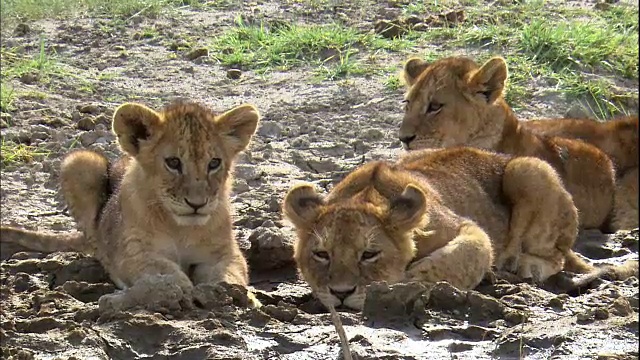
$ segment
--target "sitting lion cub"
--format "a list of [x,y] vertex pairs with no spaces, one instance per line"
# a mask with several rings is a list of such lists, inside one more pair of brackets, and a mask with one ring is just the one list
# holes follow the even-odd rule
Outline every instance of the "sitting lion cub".
[[[550,136],[539,133],[520,123],[502,96],[507,78],[507,69],[503,58],[493,58],[480,67],[473,60],[463,57],[449,57],[431,63],[415,58],[409,59],[405,65],[404,77],[409,88],[405,98],[406,105],[404,118],[399,131],[400,140],[410,149],[434,148],[456,146],[471,146],[519,156],[535,156],[548,162],[560,173],[580,212],[581,228],[605,228],[612,214],[611,227],[638,227],[637,201],[628,201],[629,197],[637,199],[637,184],[631,180],[624,181],[631,184],[619,190],[628,195],[617,195],[614,212],[615,173],[612,161],[607,154],[589,143],[568,138]],[[591,138],[592,142],[607,149],[616,146],[611,144],[622,140],[611,133],[607,140]],[[549,135],[566,136],[566,131],[550,131]],[[585,138],[584,134],[576,133],[573,138]],[[635,143],[637,143],[637,121],[636,117]],[[636,156],[635,165],[637,170],[637,154],[630,154]]]
[[309,184],[296,185],[287,193],[283,205],[284,214],[296,227],[298,239],[293,254],[302,275],[323,304],[361,309],[364,303],[365,286],[374,281],[418,281],[429,283],[444,280],[461,289],[475,288],[496,262],[496,266],[516,272],[522,277],[540,282],[564,269],[580,273],[593,272],[594,268],[582,260],[571,249],[577,235],[578,215],[570,195],[551,166],[545,162],[531,157],[516,158],[471,148],[413,151],[394,164],[380,161],[371,162],[355,170],[336,186],[327,197],[323,197]]
[[17,242],[30,249],[42,251],[81,251],[95,256],[105,268],[116,285],[121,288],[130,287],[145,276],[168,275],[189,295],[194,284],[225,281],[246,286],[248,282],[247,264],[233,236],[229,199],[232,169],[236,155],[248,146],[259,120],[258,110],[250,105],[242,105],[218,115],[196,103],[177,101],[158,112],[139,104],[126,103],[116,109],[113,119],[113,130],[117,136],[120,147],[127,155],[111,169],[105,157],[92,151],[82,150],[68,154],[61,164],[61,189],[71,213],[83,234],[53,235],[2,226],[2,242]]

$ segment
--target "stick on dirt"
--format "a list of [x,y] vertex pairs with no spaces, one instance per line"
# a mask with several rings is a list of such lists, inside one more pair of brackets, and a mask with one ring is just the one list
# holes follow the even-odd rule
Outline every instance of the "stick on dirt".
[[337,332],[340,339],[341,347],[343,351],[343,356],[344,360],[353,360],[346,334],[339,315],[336,311],[334,307],[330,305],[328,308],[330,312],[332,321],[335,327]]

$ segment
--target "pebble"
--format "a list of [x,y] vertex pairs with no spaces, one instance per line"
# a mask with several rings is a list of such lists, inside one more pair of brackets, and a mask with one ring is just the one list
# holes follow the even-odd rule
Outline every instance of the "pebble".
[[185,55],[188,60],[195,60],[201,57],[204,57],[209,55],[209,50],[206,48],[198,48],[190,51]]
[[85,132],[81,134],[80,135],[80,143],[85,147],[87,147],[91,145],[96,142],[96,140],[101,136],[96,132],[90,131],[92,132]]
[[227,77],[230,79],[236,80],[240,78],[242,74],[242,71],[238,69],[230,69],[228,70],[227,71]]
[[257,133],[265,137],[272,138],[276,138],[281,137],[283,130],[281,125],[274,121],[263,121]]
[[89,131],[94,130],[96,125],[93,118],[89,116],[88,116],[81,119],[76,123],[76,127],[80,130]]

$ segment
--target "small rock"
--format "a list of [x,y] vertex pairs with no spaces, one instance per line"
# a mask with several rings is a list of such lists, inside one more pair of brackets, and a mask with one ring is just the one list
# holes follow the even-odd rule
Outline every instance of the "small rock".
[[527,317],[525,313],[521,311],[510,309],[505,309],[503,316],[504,320],[511,324],[520,324],[526,321]]
[[89,131],[94,130],[96,125],[93,119],[89,116],[88,116],[81,119],[76,123],[76,127],[80,130]]
[[233,189],[236,194],[240,194],[249,191],[250,189],[249,185],[248,185],[246,180],[237,178],[235,179],[234,180],[234,185]]
[[280,301],[277,306],[271,305],[267,305],[261,308],[265,313],[280,321],[285,322],[292,322],[298,313],[298,309],[292,305]]
[[401,36],[407,33],[407,27],[403,25],[400,21],[396,20],[392,21],[386,20],[377,20],[374,25],[374,31],[382,36],[386,38],[396,38]]
[[95,117],[93,121],[97,126],[104,125],[104,130],[106,130],[106,127],[110,127],[111,125],[111,118],[104,114],[100,114],[96,117]]
[[450,310],[463,306],[466,301],[466,293],[446,282],[439,282],[435,284],[430,293],[429,305],[435,309]]
[[81,144],[85,147],[87,147],[95,143],[96,141],[100,136],[101,135],[96,132],[90,131],[92,132],[85,132],[80,135],[80,140]]
[[235,174],[237,178],[243,179],[247,181],[256,180],[260,179],[262,177],[262,173],[257,166],[249,164],[239,164],[235,166]]
[[594,9],[604,11],[610,10],[611,8],[611,4],[604,2],[599,2],[601,3],[597,3],[594,5]]
[[564,301],[560,298],[558,296],[551,298],[548,302],[548,306],[549,306],[555,309],[559,309],[560,310],[564,308]]
[[594,315],[595,319],[602,320],[609,318],[610,315],[608,309],[604,308],[598,308],[594,311]]
[[31,278],[29,274],[21,272],[15,274],[13,286],[16,292],[22,292],[35,289],[37,286],[35,282]]
[[258,134],[270,138],[279,138],[282,134],[282,127],[281,125],[274,121],[265,121],[263,122],[262,122],[259,129],[258,130]]
[[367,286],[365,300],[362,315],[371,322],[393,322],[399,320],[401,321],[422,316],[424,312],[427,299],[422,297],[429,291],[427,287],[417,282],[401,283],[390,285],[384,282],[375,282]]
[[240,78],[242,74],[242,71],[238,69],[229,69],[226,74],[229,79],[231,79],[236,80]]
[[455,10],[457,11],[452,11],[444,15],[444,19],[451,25],[453,25],[464,22],[466,18],[464,10]]
[[633,311],[629,302],[627,299],[621,296],[614,300],[613,304],[611,305],[609,309],[612,314],[617,316],[621,316],[623,317],[633,313]]
[[24,23],[19,23],[14,30],[14,35],[17,36],[24,36],[28,34],[31,30],[28,24]]
[[412,25],[415,25],[422,22],[424,20],[418,16],[414,14],[406,18],[405,23]]
[[39,78],[39,76],[37,73],[31,72],[27,72],[21,76],[19,80],[23,83],[28,85],[31,84],[38,82]]
[[101,112],[100,107],[96,104],[86,104],[84,105],[79,105],[77,109],[80,113],[87,114],[91,114],[96,115],[100,113]]
[[371,129],[367,129],[364,133],[364,138],[367,140],[379,140],[383,138],[384,137],[384,133],[379,129],[375,128],[369,128]]
[[595,314],[594,310],[590,309],[587,309],[586,311],[580,312],[576,315],[578,323],[584,324],[593,322],[595,318]]
[[268,206],[268,211],[275,213],[279,213],[281,209],[281,202],[278,196],[272,196],[269,201]]
[[198,48],[190,51],[185,55],[187,59],[192,61],[201,57],[204,57],[209,55],[209,50],[206,48]]

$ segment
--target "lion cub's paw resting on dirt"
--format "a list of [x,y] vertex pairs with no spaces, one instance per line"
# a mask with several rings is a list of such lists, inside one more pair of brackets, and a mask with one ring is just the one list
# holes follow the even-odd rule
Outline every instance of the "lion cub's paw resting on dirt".
[[448,57],[429,63],[417,58],[411,58],[404,65],[404,79],[408,87],[404,119],[399,130],[399,138],[409,150],[458,146],[472,146],[518,156],[535,156],[548,162],[559,172],[579,211],[582,228],[614,229],[638,227],[638,192],[637,188],[638,148],[638,116],[631,116],[612,120],[602,124],[588,120],[562,119],[547,120],[528,126],[526,122],[520,122],[504,99],[503,93],[508,75],[505,61],[498,57],[489,60],[481,66],[466,57]]
[[229,197],[233,164],[238,153],[247,147],[259,122],[259,111],[251,105],[242,105],[221,114],[216,114],[195,102],[177,101],[158,112],[139,104],[127,103],[116,109],[113,119],[113,129],[121,149],[128,155],[111,169],[106,158],[92,151],[78,151],[67,155],[61,166],[61,188],[72,215],[85,235],[83,244],[81,235],[56,237],[23,230],[3,228],[3,232],[27,247],[54,250],[67,249],[88,252],[100,261],[119,288],[133,287],[142,279],[146,282],[155,277],[159,284],[169,280],[188,301],[194,284],[224,282],[248,285],[247,264],[233,236]]
[[367,164],[352,172],[325,197],[317,193],[312,185],[304,184],[293,187],[285,198],[283,206],[284,214],[296,227],[298,239],[293,253],[302,275],[322,303],[335,306],[342,305],[360,310],[364,304],[365,286],[374,281],[418,281],[429,283],[445,280],[462,289],[474,288],[491,270],[495,253],[497,267],[515,272],[522,277],[541,282],[564,268],[581,273],[592,271],[592,267],[579,259],[571,250],[577,234],[578,217],[576,208],[555,171],[547,163],[535,158],[515,158],[470,148],[457,148],[445,150],[424,150],[410,153],[394,164],[378,161]]

